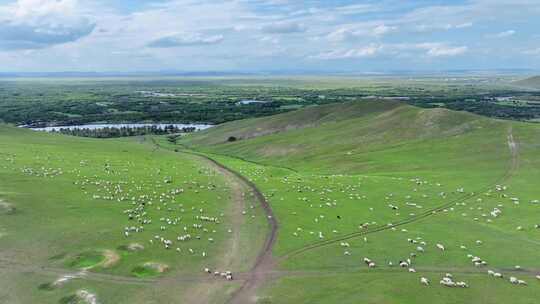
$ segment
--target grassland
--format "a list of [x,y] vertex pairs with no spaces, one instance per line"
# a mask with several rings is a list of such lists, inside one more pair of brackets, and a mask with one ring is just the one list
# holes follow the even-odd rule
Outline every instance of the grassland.
[[515,84],[519,86],[536,89],[540,89],[540,76],[536,76],[532,77],[518,81]]
[[[540,129],[537,124],[500,120],[444,109],[425,109],[398,102],[378,100],[313,106],[275,116],[230,122],[171,142],[165,137],[143,137],[107,140],[90,139],[37,133],[6,126],[0,127],[0,268],[0,303],[65,303],[80,298],[82,289],[94,294],[105,303],[223,303],[232,298],[233,303],[509,303],[535,304],[540,290],[538,254],[540,249],[539,208],[540,193],[534,181],[540,180],[539,145]],[[235,280],[227,281],[201,272],[204,267],[235,272]],[[448,288],[438,283],[447,272],[457,281],[466,282],[470,288]],[[269,226],[275,218],[276,240],[269,242]],[[510,284],[511,275],[527,282],[528,286]],[[62,284],[57,281],[68,273],[77,277]],[[505,275],[502,279],[487,275],[488,269]],[[200,216],[217,217],[220,223],[204,221]],[[412,263],[405,269],[396,265],[409,258]],[[153,223],[141,224],[144,229],[137,232],[138,222],[151,219]],[[189,233],[192,237],[183,243],[176,238]],[[165,249],[162,239],[174,241],[170,249]],[[362,259],[373,260],[377,265],[370,269]],[[265,201],[271,205],[271,218],[261,202]],[[486,264],[475,266],[471,257],[477,257]],[[432,284],[423,286],[419,278],[426,277]],[[272,250],[261,258],[261,248]],[[435,245],[444,244],[444,252]]]
[[[257,254],[266,226],[255,201],[250,195],[249,189],[208,162],[197,157],[158,149],[145,138],[118,140],[90,140],[73,137],[43,134],[11,127],[0,126],[0,181],[1,217],[0,226],[0,286],[0,303],[57,303],[67,300],[82,289],[97,295],[99,302],[110,303],[171,303],[189,296],[197,288],[206,287],[197,301],[205,302],[235,285],[224,285],[224,280],[210,280],[200,276],[204,267],[216,269],[242,271],[247,269]],[[171,248],[166,250],[161,238],[172,241]],[[241,217],[240,210],[248,210],[253,217]],[[191,235],[184,241],[178,241],[177,236]],[[66,275],[74,275],[72,280],[61,281]],[[201,217],[212,217],[217,221],[207,221]]]
[[[540,205],[536,203],[540,195],[532,181],[539,178],[538,141],[540,130],[536,125],[488,119],[475,115],[438,109],[425,110],[398,103],[352,103],[303,110],[274,117],[229,123],[184,139],[180,144],[207,154],[250,178],[266,195],[279,221],[278,239],[273,251],[279,276],[268,277],[269,283],[259,294],[260,303],[535,303],[540,284],[535,277],[540,271],[537,260],[540,247],[539,230],[535,228]],[[468,282],[470,289],[445,288],[437,283],[446,273],[452,273],[457,280]],[[394,266],[410,257],[416,273]],[[529,282],[528,287],[514,286],[507,281],[511,275]],[[487,262],[486,266],[474,267],[469,254]],[[488,270],[502,272],[506,279],[495,279],[487,274]],[[362,262],[366,256],[378,264],[371,270]],[[431,287],[420,285],[420,277],[429,278]],[[495,218],[489,213],[497,208],[503,213]],[[444,253],[436,248],[436,243],[445,244]],[[425,241],[422,253],[415,248]],[[227,142],[230,137],[239,138],[234,142]]]

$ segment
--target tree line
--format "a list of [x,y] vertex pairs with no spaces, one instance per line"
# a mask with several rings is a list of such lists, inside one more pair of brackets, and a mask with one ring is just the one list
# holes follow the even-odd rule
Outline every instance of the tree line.
[[142,126],[130,127],[126,126],[120,127],[109,127],[93,129],[85,128],[62,128],[51,131],[57,133],[74,136],[97,138],[112,138],[136,136],[149,135],[162,135],[182,133],[190,133],[196,131],[196,127],[183,127],[181,128],[174,125],[168,125],[162,128],[155,126]]

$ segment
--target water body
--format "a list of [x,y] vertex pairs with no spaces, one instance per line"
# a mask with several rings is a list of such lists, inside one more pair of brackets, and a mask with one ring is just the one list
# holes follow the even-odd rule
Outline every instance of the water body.
[[164,129],[168,126],[174,126],[181,129],[184,128],[194,128],[197,130],[204,130],[209,128],[213,126],[208,124],[168,124],[136,123],[127,123],[123,124],[92,124],[80,125],[60,126],[37,128],[29,128],[36,131],[45,131],[47,132],[58,131],[61,129],[67,129],[71,130],[78,129],[84,129],[95,130],[109,128],[131,128],[150,127],[154,126],[160,129]]

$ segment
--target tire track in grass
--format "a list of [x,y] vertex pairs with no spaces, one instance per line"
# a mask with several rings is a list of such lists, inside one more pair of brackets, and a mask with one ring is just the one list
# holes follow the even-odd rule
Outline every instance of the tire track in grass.
[[512,177],[519,168],[519,144],[514,138],[512,125],[510,125],[507,133],[507,144],[510,151],[511,158],[507,169],[503,176],[498,179],[495,183],[488,185],[468,196],[459,198],[444,204],[428,210],[422,213],[391,224],[374,226],[374,228],[342,235],[338,237],[323,241],[316,242],[291,251],[280,257],[278,262],[283,262],[295,256],[297,256],[308,251],[337,243],[343,241],[384,231],[397,227],[413,223],[432,216],[456,204],[478,197],[484,193],[494,188],[495,185],[504,183]]

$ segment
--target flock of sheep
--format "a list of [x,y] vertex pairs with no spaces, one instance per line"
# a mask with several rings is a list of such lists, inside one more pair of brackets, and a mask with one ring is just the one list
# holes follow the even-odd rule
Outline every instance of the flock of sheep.
[[[129,178],[129,167],[136,166],[131,163],[122,168],[116,168],[107,162],[104,167],[104,176],[89,176],[82,174],[80,170],[73,170],[79,179],[74,182],[83,191],[96,200],[106,200],[127,205],[123,212],[128,223],[121,229],[125,239],[147,231],[148,226],[154,227],[150,231],[156,231],[148,241],[152,245],[160,245],[165,251],[173,248],[178,252],[188,252],[192,255],[208,256],[208,250],[201,249],[197,252],[193,246],[180,246],[195,240],[205,240],[208,247],[214,242],[217,230],[224,218],[224,213],[212,214],[205,209],[206,202],[181,203],[183,194],[188,190],[194,194],[204,191],[214,191],[219,188],[211,182],[196,182],[196,176],[192,176],[190,181],[179,181],[158,169],[150,173],[151,181],[136,181]],[[303,227],[297,227],[291,234],[296,238],[304,236],[306,243],[327,238],[329,234],[340,235],[340,228],[329,229],[330,218],[337,223],[345,216],[352,216],[345,211],[340,215],[340,207],[345,204],[344,199],[352,201],[369,201],[368,192],[361,194],[364,186],[362,177],[355,183],[342,182],[340,174],[333,176],[313,176],[313,180],[299,176],[287,176],[280,179],[283,186],[265,190],[265,196],[272,202],[278,203],[284,201],[283,191],[296,196],[299,204],[291,205],[291,214],[295,216],[313,216],[312,223]],[[414,216],[417,210],[428,208],[429,201],[444,200],[450,195],[437,189],[442,185],[438,183],[429,183],[418,178],[409,180],[414,186],[410,194],[400,204],[393,193],[386,193],[384,204],[372,205],[368,207],[368,214],[376,214],[376,207],[391,211],[379,216],[379,220],[391,220],[392,216],[399,217]],[[464,201],[442,211],[447,212],[468,209],[472,213],[478,213],[472,220],[490,223],[504,214],[505,204],[501,203],[486,210],[481,206],[483,199],[479,198],[468,205]],[[395,264],[411,273],[416,273],[416,269],[413,265],[414,259],[428,250],[428,243],[420,237],[406,239],[408,243],[412,244],[415,251]],[[29,175],[45,177],[53,177],[64,173],[60,168],[39,168],[23,167],[22,172]],[[240,170],[242,174],[249,176],[253,181],[268,182],[270,175],[260,168],[256,170],[246,169]],[[446,273],[439,282],[442,286],[468,288],[469,284],[463,281],[454,281],[452,274]],[[497,185],[493,190],[486,192],[487,197],[491,195],[492,191],[499,192],[499,197],[505,199],[518,206],[521,201],[517,198],[507,196],[505,186]],[[467,253],[467,257],[474,267],[487,267],[488,261],[478,256]],[[233,280],[232,271],[215,271],[205,268],[205,272],[229,280]],[[199,173],[211,180],[216,173],[208,168],[199,168]],[[508,276],[508,281],[513,284],[527,286],[527,281],[513,276]],[[348,256],[352,255],[350,242],[343,241],[338,244],[344,249],[344,255]],[[379,224],[376,220],[362,222],[358,225],[358,229],[366,229],[370,226]],[[495,278],[507,278],[500,272],[488,270],[488,276]],[[366,257],[362,260],[370,269],[377,266],[374,260]],[[435,248],[443,253],[447,247],[440,242],[433,244]],[[455,195],[467,195],[462,187],[451,192]],[[427,286],[431,283],[426,277],[420,277],[420,283]],[[402,178],[390,178],[397,182],[408,181]],[[87,161],[81,161],[79,166],[84,167],[88,165]],[[425,190],[425,186],[432,186],[430,194]],[[523,231],[525,227],[518,225],[515,230]],[[467,251],[467,247],[460,244],[459,249]],[[462,212],[460,216],[469,217],[468,212]],[[318,179],[324,179],[324,183],[312,182]],[[475,245],[482,245],[483,241],[477,240]],[[539,204],[539,200],[532,200],[532,204]],[[388,266],[393,267],[395,262],[388,262]],[[398,230],[389,223],[392,231]],[[521,270],[520,266],[516,265],[514,270]],[[244,210],[242,215],[248,215],[248,211]],[[305,208],[314,210],[306,213]],[[533,227],[539,229],[540,223]],[[540,279],[540,275],[536,275],[536,279]],[[364,237],[364,242],[369,241]]]
[[[189,180],[179,181],[170,176],[165,176],[164,172],[159,169],[149,176],[155,181],[116,181],[96,176],[80,176],[80,180],[75,182],[86,193],[96,200],[106,200],[123,203],[127,206],[123,211],[128,223],[121,231],[127,239],[146,231],[148,226],[153,227],[150,231],[155,232],[148,241],[152,245],[161,245],[164,250],[174,249],[178,253],[186,252],[206,258],[211,248],[203,249],[214,243],[218,227],[225,215],[222,211],[217,215],[210,213],[207,201],[192,202],[202,191],[212,192],[220,189],[211,181],[217,172],[201,166],[198,170],[199,175],[208,178],[208,182],[197,181],[197,176],[190,176]],[[107,163],[105,167],[106,172],[127,173],[127,169],[115,170]],[[206,245],[200,243],[196,246],[182,246],[194,240],[201,241],[206,239]],[[189,191],[193,195],[189,200],[184,193]],[[215,199],[219,201],[223,198],[217,195]]]
[[[304,235],[307,243],[315,241],[310,235],[318,239],[324,239],[333,238],[327,234],[339,235],[339,228],[329,228],[329,219],[334,220],[334,214],[339,214],[339,207],[349,202],[344,200],[361,201],[369,200],[368,196],[369,192],[361,194],[363,186],[362,178],[356,183],[341,182],[341,178],[346,176],[335,175],[322,177],[314,175],[312,179],[292,174],[279,179],[283,187],[272,185],[274,188],[266,191],[266,196],[270,201],[279,202],[284,200],[284,196],[279,196],[284,192],[288,192],[290,198],[296,196],[299,204],[289,205],[293,216],[315,214],[312,224],[299,227],[292,231],[292,236],[298,238]],[[413,216],[417,213],[413,210],[421,210],[430,207],[430,201],[445,200],[452,195],[456,197],[461,196],[465,198],[471,194],[462,187],[448,193],[438,190],[443,186],[439,183],[430,183],[424,180],[416,178],[407,180],[415,185],[410,194],[405,196],[405,201],[400,203],[397,197],[391,193],[385,194],[385,203],[394,216]],[[447,213],[468,209],[470,213],[466,212],[460,213],[461,217],[470,217],[474,221],[484,221],[489,224],[503,215],[503,210],[508,206],[504,203],[500,203],[486,210],[482,203],[487,199],[481,198],[475,199],[463,199],[440,212]],[[411,273],[417,272],[413,264],[415,258],[428,250],[427,242],[418,237],[406,239],[409,243],[414,244],[414,252],[402,260],[388,262],[388,267],[398,265]],[[515,197],[509,197],[507,193],[508,187],[501,185],[496,186],[482,195],[490,198],[505,201],[519,208],[520,200]],[[268,175],[262,167],[255,170],[245,166],[240,172],[261,184],[269,183]],[[441,286],[468,288],[469,284],[463,281],[453,281],[451,273],[446,273],[440,281]],[[472,266],[484,268],[488,266],[488,262],[483,258],[469,253],[465,253]],[[354,255],[349,241],[340,241],[339,246],[343,248],[343,255],[348,256]],[[509,275],[508,281],[513,284],[525,286],[527,281]],[[364,256],[363,262],[370,268],[377,268],[376,261]],[[367,221],[357,226],[361,230],[373,225],[378,225],[378,221]],[[488,274],[493,277],[498,278],[506,277],[501,273],[489,269]],[[448,248],[440,242],[433,245],[435,249],[443,252]],[[429,285],[429,280],[425,277],[420,277],[420,284]],[[376,205],[370,204],[368,209],[371,213],[375,213]],[[390,222],[388,226],[392,232],[399,230]],[[483,240],[478,240],[474,242],[478,247],[483,244]],[[459,249],[467,252],[468,248],[463,245],[459,245]],[[335,222],[348,215],[344,210],[343,215],[339,216]],[[518,225],[515,230],[524,231],[525,227]],[[401,178],[390,178],[397,182],[406,180]],[[391,216],[385,215],[380,218],[391,220]],[[313,182],[317,179],[324,179],[324,183]],[[520,265],[515,265],[515,271],[521,270]],[[427,193],[426,186],[431,186],[431,192]],[[531,203],[538,204],[539,200],[532,200]],[[294,210],[297,205],[303,210]],[[309,208],[315,209],[310,212],[305,209]],[[362,240],[368,242],[367,235]],[[536,224],[534,228],[539,229],[540,225]],[[536,275],[536,279],[540,279],[540,275]],[[401,229],[403,233],[408,229]]]

